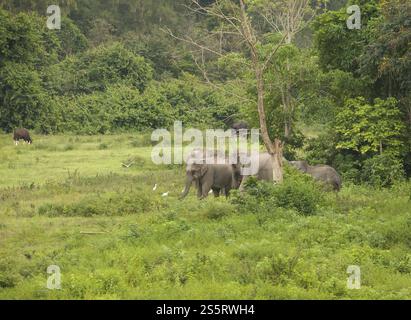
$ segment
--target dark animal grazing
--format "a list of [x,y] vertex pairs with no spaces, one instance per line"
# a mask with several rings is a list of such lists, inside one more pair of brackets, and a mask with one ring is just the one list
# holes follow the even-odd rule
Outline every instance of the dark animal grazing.
[[13,137],[15,145],[17,146],[19,142],[19,140],[23,140],[29,144],[33,144],[31,143],[33,142],[27,129],[21,128],[22,129],[17,129],[14,131],[14,135]]
[[321,181],[330,186],[336,191],[340,191],[342,184],[342,180],[340,176],[335,169],[330,166],[326,165],[321,165],[311,166],[305,161],[290,161],[290,164],[302,172],[310,174],[315,180]]
[[248,125],[245,121],[241,121],[234,123],[231,127],[231,128],[236,135],[239,135],[241,129],[245,129],[248,130],[249,126]]

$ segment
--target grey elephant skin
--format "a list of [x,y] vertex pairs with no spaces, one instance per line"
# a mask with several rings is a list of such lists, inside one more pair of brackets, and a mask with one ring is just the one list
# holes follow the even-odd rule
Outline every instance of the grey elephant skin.
[[194,183],[197,190],[197,196],[200,200],[206,198],[211,189],[216,197],[218,197],[221,191],[227,198],[231,189],[239,187],[241,175],[229,164],[201,164],[195,163],[187,165],[186,174],[186,179],[185,188],[180,198],[181,199],[185,198],[189,192],[192,184]]
[[[258,180],[269,181],[273,182],[273,173],[272,158],[269,153],[259,153],[258,155],[250,158],[250,163],[258,163],[258,169],[256,173],[252,175],[243,176],[240,187],[239,186],[240,190],[243,190],[247,180],[251,176],[255,176]],[[234,164],[233,167],[237,173],[241,166],[240,164]],[[250,164],[244,166],[249,168]]]
[[305,161],[290,161],[289,163],[293,166],[299,170],[312,176],[315,180],[323,182],[327,185],[331,186],[335,191],[339,191],[342,186],[342,180],[340,176],[336,170],[332,167],[327,165],[321,165],[311,166]]
[[232,129],[236,135],[239,135],[241,129],[242,130],[248,130],[249,128],[248,123],[244,121],[240,121],[235,123],[231,126]]
[[[208,150],[194,149],[188,156],[186,160],[187,165],[186,170],[186,180],[185,187],[180,198],[181,199],[185,198],[189,192],[192,184],[194,184],[197,190],[197,197],[200,199],[206,198],[211,189],[217,198],[222,193],[227,197],[231,189],[239,188],[241,181],[241,176],[240,169],[235,167],[228,163],[224,155],[219,154],[213,150]],[[207,163],[207,160],[211,160],[212,163]]]

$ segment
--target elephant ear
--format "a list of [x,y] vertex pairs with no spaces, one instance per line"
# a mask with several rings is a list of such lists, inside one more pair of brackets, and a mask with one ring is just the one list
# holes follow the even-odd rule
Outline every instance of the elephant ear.
[[205,175],[208,170],[208,165],[202,165],[200,169],[200,175],[201,177]]

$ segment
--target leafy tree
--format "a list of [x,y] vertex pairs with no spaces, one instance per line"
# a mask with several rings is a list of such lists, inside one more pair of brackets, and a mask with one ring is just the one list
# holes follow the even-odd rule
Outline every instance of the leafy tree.
[[66,17],[62,17],[61,26],[61,30],[56,30],[52,31],[55,32],[60,41],[59,55],[61,59],[69,55],[74,55],[82,52],[87,49],[88,46],[87,39],[80,30],[74,22],[70,19]]
[[317,17],[313,23],[315,45],[318,51],[320,66],[325,70],[337,69],[355,73],[359,68],[359,59],[363,53],[368,42],[368,22],[378,17],[380,13],[377,1],[361,0],[357,1],[350,1],[350,4],[358,4],[361,9],[361,29],[357,30],[348,29],[346,22],[349,15],[346,12],[346,6],[337,11],[328,11]]
[[382,154],[373,157],[364,161],[362,173],[362,181],[367,184],[377,187],[388,187],[394,184],[394,182],[402,180],[404,177],[404,172],[403,163],[399,159],[394,156],[390,154]]
[[6,11],[0,9],[0,18],[1,22],[0,29],[0,54],[2,58],[0,61],[0,66],[8,61],[13,62],[27,64],[38,69],[48,64],[52,64],[58,61],[58,51],[60,47],[59,41],[56,35],[47,29],[45,21],[39,16],[33,13],[28,14],[24,13],[20,13],[16,15],[12,15]]
[[8,62],[0,68],[0,128],[7,132],[11,131],[15,128],[21,126],[29,128],[34,128],[41,114],[45,112],[47,105],[47,95],[41,85],[41,79],[38,73],[30,68],[26,65],[12,62]]
[[390,98],[383,100],[378,98],[374,100],[374,104],[369,104],[362,96],[354,99],[348,99],[343,109],[337,114],[336,121],[336,130],[338,137],[337,149],[344,149],[351,150],[363,155],[366,154],[372,155],[378,153],[382,155],[384,151],[398,155],[400,154],[403,145],[404,131],[405,127],[402,121],[401,113],[396,98]]
[[149,129],[164,127],[169,127],[172,123],[172,110],[169,103],[155,90],[149,89],[143,94],[136,89],[125,85],[116,85],[108,88],[103,92],[96,92],[86,95],[80,95],[72,97],[54,97],[50,114],[44,116],[41,121],[41,130],[48,133],[53,132],[70,132],[84,134],[102,134],[124,130],[143,131]]
[[267,107],[271,133],[283,137],[287,144],[294,142],[299,141],[298,136],[301,135],[295,125],[297,118],[303,106],[303,102],[308,103],[312,97],[316,100],[317,95],[310,95],[315,89],[315,79],[318,75],[319,71],[316,58],[310,55],[308,51],[302,50],[291,44],[279,48],[276,59],[272,62],[267,74]]
[[211,126],[220,127],[224,126],[229,116],[238,112],[238,105],[234,104],[220,92],[214,90],[201,82],[193,76],[188,74],[183,74],[181,78],[163,82],[157,89],[163,94],[165,98],[170,104],[173,110],[174,118],[182,121],[185,126],[193,126],[202,128],[206,128]]
[[410,18],[411,8],[411,2],[402,0],[385,0],[381,2],[382,16],[371,23],[369,29],[369,42],[360,60],[362,68],[361,71],[370,75],[375,82],[380,94],[382,93],[386,96],[394,96],[400,99],[410,93],[411,89],[411,81],[410,77],[411,69],[411,55],[410,51],[411,33],[411,22]]
[[60,63],[51,67],[45,75],[45,80],[49,89],[58,94],[70,94],[91,93],[94,91],[105,91],[110,85],[117,84],[125,84],[133,86],[142,92],[152,78],[152,67],[147,63],[143,57],[135,55],[118,42],[107,46],[102,46],[89,50],[82,54],[77,56],[69,57]]

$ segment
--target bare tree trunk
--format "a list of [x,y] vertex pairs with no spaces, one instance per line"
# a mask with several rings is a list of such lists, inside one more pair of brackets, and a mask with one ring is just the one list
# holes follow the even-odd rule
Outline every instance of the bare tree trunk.
[[[288,58],[287,57],[286,64],[287,73],[286,79],[287,79],[286,83],[285,98],[285,119],[284,117],[285,130],[284,135],[286,139],[290,138],[291,134],[292,126],[291,120],[293,109],[291,104],[292,102],[292,97],[291,90],[290,79],[288,79],[290,71],[290,63]],[[291,44],[292,40],[292,37],[291,32],[287,32],[288,36],[287,34],[286,44]]]
[[282,142],[278,139],[275,139],[274,145],[275,147],[276,152],[273,156],[272,154],[273,160],[272,158],[273,164],[273,178],[274,182],[279,183],[283,182],[283,146]]
[[282,144],[279,139],[276,139],[274,145],[271,140],[268,133],[264,101],[264,65],[261,65],[255,41],[255,36],[251,25],[246,13],[245,5],[243,0],[240,0],[241,13],[242,17],[242,28],[250,50],[256,79],[257,93],[257,103],[261,133],[265,147],[272,158],[273,166],[273,181],[280,184],[283,180],[282,163]]
[[283,182],[282,158],[282,144],[279,139],[275,139],[274,145],[271,141],[269,136],[266,122],[266,118],[264,106],[264,81],[262,72],[258,66],[255,66],[255,70],[257,82],[257,87],[258,99],[257,101],[259,117],[260,126],[262,138],[268,152],[271,155],[273,164],[273,178],[274,182],[279,183]]

